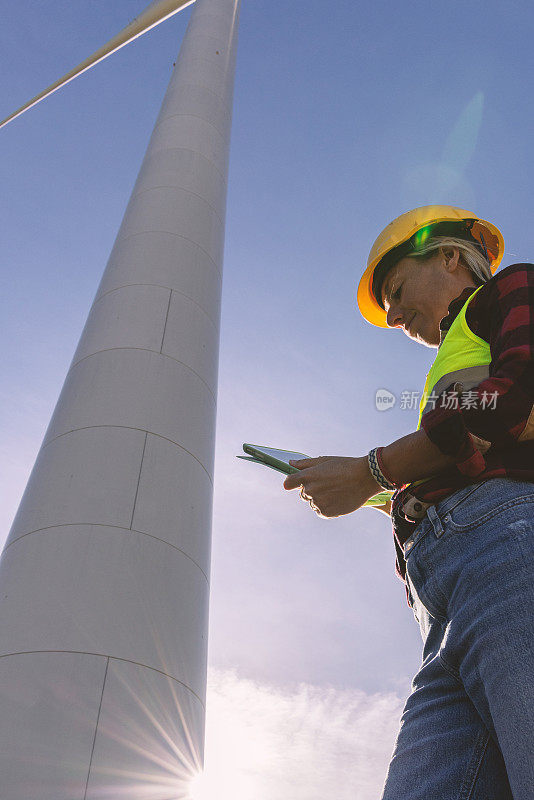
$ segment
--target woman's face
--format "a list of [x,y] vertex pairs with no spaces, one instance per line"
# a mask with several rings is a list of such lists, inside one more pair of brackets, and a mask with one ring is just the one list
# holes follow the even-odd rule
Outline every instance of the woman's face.
[[437,252],[427,260],[405,257],[395,264],[387,274],[382,287],[382,297],[387,314],[387,325],[391,327],[401,327],[408,337],[429,347],[437,347],[440,342],[440,320],[447,315],[449,304],[468,286],[475,286],[470,273],[459,261],[459,249],[451,247]]

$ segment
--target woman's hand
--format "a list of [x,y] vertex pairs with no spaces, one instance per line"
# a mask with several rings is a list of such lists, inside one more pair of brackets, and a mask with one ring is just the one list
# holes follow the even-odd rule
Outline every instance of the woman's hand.
[[301,487],[301,498],[309,503],[319,516],[327,519],[351,513],[362,506],[365,501],[383,489],[375,480],[370,471],[366,456],[356,458],[328,456],[289,462],[300,471],[289,475],[284,482],[284,489],[289,490]]

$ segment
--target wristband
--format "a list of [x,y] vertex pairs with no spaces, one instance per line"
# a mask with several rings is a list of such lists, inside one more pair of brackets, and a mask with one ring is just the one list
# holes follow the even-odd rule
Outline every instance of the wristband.
[[378,447],[376,450],[376,457],[380,471],[388,483],[395,488],[396,488],[400,485],[391,479],[389,472],[385,469],[382,456],[384,447]]
[[368,462],[371,473],[379,485],[386,490],[393,490],[397,488],[396,484],[389,480],[384,473],[382,465],[381,456],[382,447],[374,448],[368,453]]

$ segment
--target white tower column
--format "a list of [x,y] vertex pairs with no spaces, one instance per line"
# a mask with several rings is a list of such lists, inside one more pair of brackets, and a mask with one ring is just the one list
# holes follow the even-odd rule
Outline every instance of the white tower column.
[[11,800],[178,800],[187,796],[187,781],[202,764],[212,495],[221,280],[228,158],[239,0],[197,0],[173,75],[109,261],[0,561],[0,797]]

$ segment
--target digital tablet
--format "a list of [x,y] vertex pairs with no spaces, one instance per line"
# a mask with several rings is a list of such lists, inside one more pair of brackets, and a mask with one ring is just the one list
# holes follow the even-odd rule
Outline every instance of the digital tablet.
[[243,444],[243,449],[247,456],[237,456],[239,458],[260,463],[284,474],[288,475],[299,471],[296,467],[290,466],[289,460],[296,460],[305,459],[311,457],[302,453],[255,445],[249,444]]
[[[290,465],[288,461],[310,458],[310,456],[297,452],[244,443],[242,447],[247,456],[236,456],[241,459],[261,464],[286,475],[292,474],[301,471]],[[370,498],[361,506],[383,506],[391,499],[393,492],[385,490]]]

